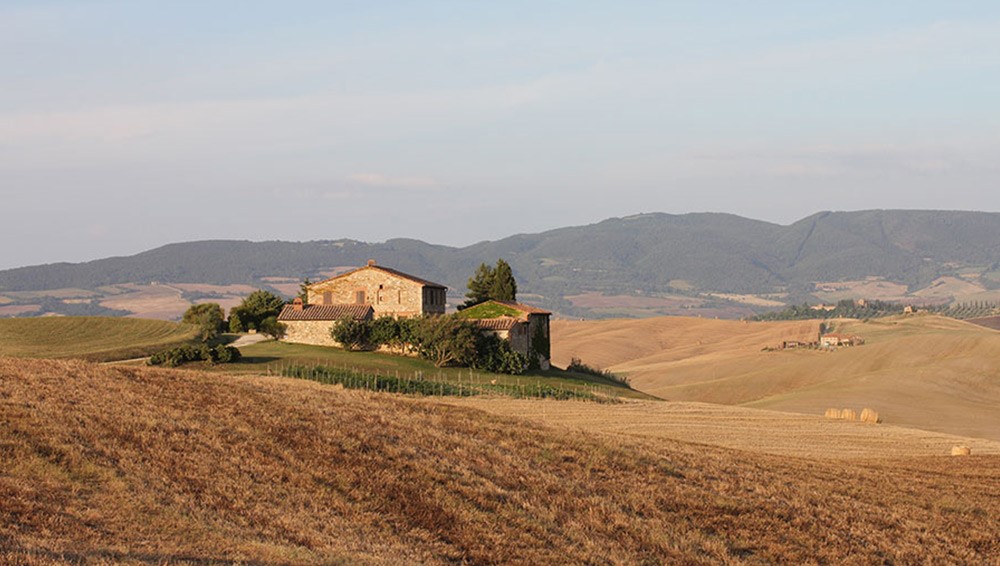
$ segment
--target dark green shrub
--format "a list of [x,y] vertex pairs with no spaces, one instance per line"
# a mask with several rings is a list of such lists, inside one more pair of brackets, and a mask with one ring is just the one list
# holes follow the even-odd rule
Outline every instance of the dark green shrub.
[[286,325],[277,321],[277,316],[270,316],[261,321],[258,331],[276,340],[279,340],[285,336],[287,329]]
[[366,320],[356,320],[352,318],[345,318],[336,322],[330,330],[331,337],[346,349],[352,351],[373,349],[371,337],[372,332],[373,322]]
[[184,314],[182,318],[183,322],[197,326],[199,330],[199,340],[208,341],[216,337],[223,329],[225,321],[224,312],[220,305],[213,303],[205,303],[191,306]]

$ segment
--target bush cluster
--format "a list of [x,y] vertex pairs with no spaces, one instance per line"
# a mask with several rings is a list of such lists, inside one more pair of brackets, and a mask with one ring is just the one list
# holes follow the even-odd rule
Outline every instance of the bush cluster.
[[580,373],[603,378],[607,380],[627,386],[629,386],[629,380],[627,377],[618,375],[608,370],[601,370],[582,362],[579,358],[573,357],[566,369],[571,372]]
[[241,354],[237,348],[225,345],[219,345],[213,348],[205,344],[178,347],[156,353],[149,360],[149,365],[163,365],[169,367],[176,367],[188,362],[207,361],[213,364],[232,363],[239,361]]
[[331,329],[331,337],[349,350],[373,350],[383,346],[401,353],[412,352],[440,367],[452,365],[470,367],[496,373],[521,374],[527,369],[528,363],[524,356],[512,350],[508,342],[489,332],[485,332],[468,320],[453,315],[410,319],[399,319],[387,317],[364,321],[345,319],[337,322]]

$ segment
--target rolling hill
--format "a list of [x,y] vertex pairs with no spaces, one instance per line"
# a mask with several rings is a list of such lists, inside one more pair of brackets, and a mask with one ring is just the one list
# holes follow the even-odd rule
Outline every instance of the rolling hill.
[[571,356],[627,375],[636,389],[670,400],[707,402],[822,415],[827,408],[872,408],[878,411],[886,423],[967,436],[1000,440],[1000,378],[1000,332],[965,322],[934,316],[919,315],[865,322],[849,320],[835,322],[837,331],[863,336],[866,345],[830,351],[806,349],[762,352],[765,347],[776,347],[785,339],[816,338],[818,329],[812,322],[750,323],[672,317],[652,319],[573,322],[553,322],[553,362],[566,364]]
[[89,317],[43,317],[45,318],[0,319],[0,356],[44,358],[78,358],[96,361],[122,360],[147,356],[156,351],[189,342],[195,339],[197,330],[189,325],[164,321],[127,318]]
[[986,563],[1000,551],[1000,497],[1000,458],[989,456],[844,461],[791,458],[675,441],[600,433],[588,434],[421,399],[360,393],[294,380],[105,366],[78,362],[0,359],[0,561],[20,564],[85,563],[430,563],[685,563],[689,564],[828,563]]
[[[290,242],[204,241],[169,245],[128,257],[111,258],[79,264],[57,264],[0,271],[0,312],[24,313],[25,305],[36,305],[36,312],[45,312],[34,293],[76,288],[101,294],[75,299],[99,308],[128,309],[129,304],[107,300],[115,285],[162,283],[271,286],[289,293],[303,277],[320,278],[347,267],[363,265],[368,258],[451,286],[453,300],[463,294],[466,281],[479,263],[505,258],[512,264],[522,293],[540,304],[574,316],[703,313],[707,316],[739,317],[777,304],[855,295],[883,284],[877,292],[920,302],[946,302],[955,298],[1000,300],[1000,213],[877,210],[857,212],[822,212],[786,226],[723,214],[644,214],[533,234],[524,234],[456,249],[403,238],[372,244],[350,240]],[[644,297],[646,306],[602,311],[579,297],[595,296],[621,303]],[[181,290],[178,294],[190,302],[215,295]]]

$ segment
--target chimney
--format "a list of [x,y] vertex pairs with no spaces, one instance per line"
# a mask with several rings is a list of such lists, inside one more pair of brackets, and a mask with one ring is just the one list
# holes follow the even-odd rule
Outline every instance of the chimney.
[[376,266],[376,260],[372,259],[369,259],[367,263],[368,268],[369,267],[373,267]]
[[293,304],[293,310],[298,311],[302,311],[304,307],[303,301],[300,297],[296,297],[293,301],[292,306]]

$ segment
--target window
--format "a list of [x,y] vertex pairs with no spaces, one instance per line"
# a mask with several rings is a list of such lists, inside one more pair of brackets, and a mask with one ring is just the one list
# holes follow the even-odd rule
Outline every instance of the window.
[[327,291],[323,293],[322,298],[322,304],[327,305],[333,304],[332,303],[332,293],[333,292]]
[[355,304],[364,304],[366,301],[366,294],[364,290],[357,290],[355,293]]

